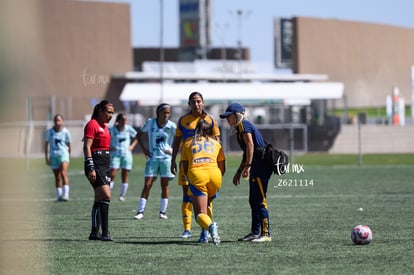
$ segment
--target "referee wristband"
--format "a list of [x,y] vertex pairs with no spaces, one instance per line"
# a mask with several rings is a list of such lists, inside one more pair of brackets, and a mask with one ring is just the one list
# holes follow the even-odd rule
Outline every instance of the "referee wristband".
[[89,158],[86,158],[84,163],[85,169],[85,170],[90,171],[94,171],[95,169],[93,159],[92,157],[87,157]]

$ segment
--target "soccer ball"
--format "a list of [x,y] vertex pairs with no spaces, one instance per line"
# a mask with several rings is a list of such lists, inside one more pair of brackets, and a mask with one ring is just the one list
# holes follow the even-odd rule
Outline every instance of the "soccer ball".
[[351,238],[352,242],[357,245],[364,245],[369,244],[372,240],[373,235],[371,230],[368,226],[364,225],[361,224],[356,226],[352,229]]

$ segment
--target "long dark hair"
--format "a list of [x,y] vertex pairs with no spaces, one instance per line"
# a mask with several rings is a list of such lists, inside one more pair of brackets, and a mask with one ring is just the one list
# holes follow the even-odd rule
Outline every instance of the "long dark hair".
[[193,97],[197,95],[200,96],[200,97],[204,103],[204,100],[202,94],[199,92],[195,91],[193,92],[189,95],[188,102],[189,105]]
[[108,100],[102,100],[101,102],[96,105],[95,106],[93,110],[92,117],[92,119],[96,119],[96,121],[99,117],[99,113],[100,109],[102,111],[107,110],[105,109],[109,106],[112,106],[112,102],[111,104]]

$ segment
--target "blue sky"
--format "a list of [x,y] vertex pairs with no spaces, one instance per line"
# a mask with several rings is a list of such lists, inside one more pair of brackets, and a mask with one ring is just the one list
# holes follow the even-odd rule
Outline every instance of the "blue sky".
[[[220,47],[224,45],[228,47],[236,47],[238,39],[237,17],[233,14],[238,10],[242,10],[246,15],[242,21],[241,39],[243,46],[250,48],[252,62],[273,63],[273,18],[282,17],[306,16],[331,19],[348,20],[383,24],[410,28],[414,28],[414,0],[288,0],[212,0],[212,34],[213,46]],[[131,13],[132,46],[139,47],[158,47],[160,43],[160,0],[105,0],[105,2],[113,2],[130,3]],[[177,47],[179,43],[178,22],[178,0],[163,0],[164,6],[164,47]]]

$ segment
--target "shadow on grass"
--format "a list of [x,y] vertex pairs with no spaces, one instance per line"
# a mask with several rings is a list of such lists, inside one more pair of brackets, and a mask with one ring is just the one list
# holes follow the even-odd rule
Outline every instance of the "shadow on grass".
[[[213,244],[213,243],[210,239],[209,243],[200,243],[198,242],[198,238],[184,239],[175,237],[167,237],[169,236],[160,237],[138,236],[140,237],[135,237],[121,238],[118,240],[114,240],[115,243],[131,244],[152,245],[166,245],[170,244],[179,245],[204,245]],[[222,239],[221,243],[231,243],[235,241],[223,241]]]
[[[52,238],[30,239],[24,239],[4,240],[1,242],[52,242],[61,243],[78,242],[85,243],[83,242],[92,243],[124,244],[139,245],[192,245],[190,246],[197,245],[213,245],[213,242],[211,241],[208,243],[198,243],[197,239],[189,240],[169,238],[170,237],[152,238],[157,240],[151,240],[150,241],[151,237],[140,237],[122,238],[118,239],[116,238],[111,242],[105,242],[97,240],[88,240],[87,237],[84,239],[78,239],[56,238]],[[233,243],[238,241],[221,241],[221,243]],[[134,240],[127,240],[129,239],[136,239]],[[146,239],[144,240],[138,240],[140,239]]]

